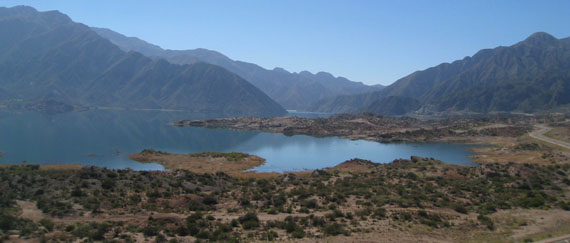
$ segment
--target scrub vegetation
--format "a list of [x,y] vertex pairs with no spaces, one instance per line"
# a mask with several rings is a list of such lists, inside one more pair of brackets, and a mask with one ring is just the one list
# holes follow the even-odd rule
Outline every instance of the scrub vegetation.
[[[491,163],[473,167],[452,165],[428,158],[413,157],[406,160],[397,160],[389,164],[380,164],[358,159],[347,161],[335,167],[302,174],[288,173],[261,179],[232,177],[222,172],[200,174],[184,170],[152,172],[85,167],[76,170],[64,169],[43,170],[37,165],[0,166],[0,239],[30,239],[70,241],[81,240],[95,241],[113,239],[125,242],[148,240],[179,242],[191,240],[210,241],[238,241],[334,238],[338,240],[357,235],[377,235],[381,237],[416,237],[427,232],[436,239],[477,241],[491,236],[501,240],[515,239],[517,230],[524,230],[537,224],[520,213],[535,215],[552,215],[562,222],[570,223],[569,164],[540,165],[512,163]],[[551,226],[551,231],[559,230],[560,224]]]

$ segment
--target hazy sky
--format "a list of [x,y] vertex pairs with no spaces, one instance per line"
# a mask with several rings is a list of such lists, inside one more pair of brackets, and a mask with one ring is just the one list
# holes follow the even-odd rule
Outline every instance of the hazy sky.
[[171,0],[163,1],[121,0],[0,0],[2,6],[28,5],[41,10],[58,10],[68,15],[75,21],[92,26],[109,28],[129,36],[135,36],[167,49],[182,49],[205,48],[218,51],[233,59],[252,62],[269,69],[280,67],[296,72],[307,70],[312,72],[325,71],[369,84],[388,84],[412,72],[472,55],[480,49],[513,44],[538,31],[545,31],[559,38],[570,37],[570,1],[538,0],[528,1],[484,0],[415,1],[301,0],[295,1],[255,0],[227,1],[215,0],[193,1]]

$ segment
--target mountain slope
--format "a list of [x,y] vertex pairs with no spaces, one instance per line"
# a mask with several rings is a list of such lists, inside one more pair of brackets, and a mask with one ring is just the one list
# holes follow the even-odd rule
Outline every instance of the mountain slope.
[[[413,98],[419,100],[423,106],[419,109],[424,113],[459,112],[473,112],[484,113],[498,111],[512,111],[533,112],[539,110],[552,108],[570,103],[570,43],[567,38],[559,40],[546,33],[541,32],[532,35],[526,39],[512,46],[481,50],[474,55],[451,63],[446,63],[421,71],[415,72],[397,81],[379,92],[351,97],[340,97],[327,101],[321,101],[313,105],[312,109],[318,111],[343,111],[349,106],[352,112],[369,105],[383,97],[398,96]],[[361,100],[363,96],[369,101],[364,104],[355,101]]]
[[389,97],[384,97],[373,102],[369,105],[366,106],[360,111],[365,112],[370,112],[378,114],[387,115],[404,115],[410,111],[414,111],[420,108],[420,102],[417,100],[409,97],[397,96],[387,96]]
[[349,95],[343,95],[325,99],[322,99],[315,102],[308,106],[307,110],[315,112],[334,113],[352,113],[360,111],[365,111],[365,107],[367,107],[383,97],[380,92],[373,92],[361,94]]
[[258,89],[238,76],[220,67],[204,63],[189,65],[175,65],[162,60],[153,60],[136,52],[125,52],[84,25],[72,21],[66,16],[56,11],[38,12],[34,8],[20,6],[11,8],[0,8],[0,88],[0,100],[55,100],[81,105],[163,109],[175,109],[196,112],[238,115],[282,115],[286,113],[282,107]]
[[268,70],[254,64],[245,62],[231,60],[231,59],[218,52],[205,49],[183,50],[164,50],[157,46],[146,42],[134,37],[127,37],[108,29],[100,28],[91,28],[100,35],[118,46],[125,51],[136,51],[150,57],[159,58],[164,58],[173,63],[182,64],[190,64],[198,62],[205,62],[223,67],[245,79],[253,84],[288,109],[305,109],[307,105],[320,99],[331,97],[338,95],[363,93],[381,90],[384,86],[368,86],[358,82],[354,82],[342,77],[335,77],[328,73],[324,72],[320,72],[315,74],[305,71],[298,73],[292,73],[280,68],[276,68],[272,70]]

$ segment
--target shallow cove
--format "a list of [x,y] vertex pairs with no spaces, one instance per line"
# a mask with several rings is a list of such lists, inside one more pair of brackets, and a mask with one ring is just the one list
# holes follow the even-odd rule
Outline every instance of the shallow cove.
[[470,159],[469,145],[455,144],[388,144],[359,140],[354,141],[335,137],[319,138],[304,135],[290,136],[270,133],[187,127],[176,127],[168,125],[169,122],[185,119],[201,119],[212,118],[205,115],[176,112],[145,111],[90,110],[90,111],[50,115],[35,113],[0,112],[0,151],[4,152],[0,160],[0,164],[26,163],[33,164],[75,164],[92,165],[114,169],[130,168],[136,170],[162,170],[163,166],[153,163],[140,163],[128,159],[128,155],[139,152],[147,147],[172,153],[190,153],[211,151],[228,152],[243,152],[253,154],[266,159],[266,163],[252,170],[262,172],[276,172],[310,170],[334,166],[339,163],[352,158],[366,159],[381,163],[386,163],[398,158],[408,158],[412,155],[431,157],[455,164],[474,165]]

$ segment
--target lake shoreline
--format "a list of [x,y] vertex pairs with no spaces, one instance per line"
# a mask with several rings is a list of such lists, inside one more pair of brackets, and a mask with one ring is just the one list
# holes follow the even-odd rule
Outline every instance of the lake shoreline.
[[200,127],[210,129],[223,129],[278,133],[289,136],[300,135],[306,135],[316,137],[338,137],[343,139],[371,141],[388,144],[396,143],[442,143],[483,145],[468,149],[476,155],[471,156],[473,163],[478,164],[494,162],[507,163],[515,159],[522,163],[549,164],[551,159],[545,159],[542,151],[524,149],[529,147],[540,146],[549,150],[555,158],[566,161],[570,159],[564,152],[549,145],[531,138],[528,135],[537,123],[554,123],[566,120],[564,116],[551,115],[535,116],[510,116],[506,117],[498,116],[471,118],[449,118],[438,120],[423,120],[407,117],[390,117],[367,113],[360,114],[339,114],[324,118],[302,118],[293,116],[269,118],[243,117],[224,118],[203,120],[183,120],[170,123],[170,125],[181,127],[185,126]]
[[[368,113],[359,114],[339,114],[324,118],[304,118],[293,116],[267,118],[251,117],[238,117],[197,120],[182,120],[170,123],[170,125],[182,127],[187,126],[215,129],[226,129],[278,133],[290,136],[295,135],[307,135],[315,137],[329,137],[334,136],[354,140],[364,140],[385,143],[397,143],[412,142],[416,143],[429,142],[481,143],[475,137],[496,136],[520,136],[532,130],[532,126],[537,118],[524,116],[516,117],[464,118],[450,118],[439,120],[422,120],[409,117],[394,117],[384,116]],[[551,120],[560,119],[551,116]]]

